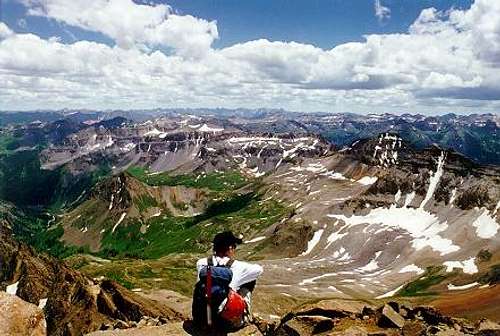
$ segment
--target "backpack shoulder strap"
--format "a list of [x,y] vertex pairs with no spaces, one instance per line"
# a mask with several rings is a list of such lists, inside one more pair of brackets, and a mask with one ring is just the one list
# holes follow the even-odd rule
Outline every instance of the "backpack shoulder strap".
[[213,258],[214,257],[210,256],[208,257],[207,258],[207,265],[209,266],[213,266]]
[[228,268],[232,268],[231,267],[234,262],[234,259],[230,259],[226,264],[225,266]]

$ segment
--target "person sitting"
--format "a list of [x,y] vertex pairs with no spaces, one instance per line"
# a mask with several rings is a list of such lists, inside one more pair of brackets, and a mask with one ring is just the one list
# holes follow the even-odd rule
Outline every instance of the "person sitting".
[[203,325],[212,328],[227,328],[231,329],[240,328],[252,319],[251,298],[257,280],[263,272],[262,266],[241,261],[235,260],[237,245],[242,243],[241,239],[236,237],[231,231],[225,231],[216,235],[213,240],[213,254],[206,258],[199,259],[196,263],[198,278],[193,297],[193,322],[199,326]]

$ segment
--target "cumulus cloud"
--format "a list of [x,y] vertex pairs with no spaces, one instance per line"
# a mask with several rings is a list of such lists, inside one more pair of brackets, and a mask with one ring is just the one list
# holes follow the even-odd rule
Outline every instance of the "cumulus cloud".
[[[304,43],[259,40],[244,42],[220,49],[213,48],[212,43],[217,34],[216,23],[186,15],[175,15],[166,5],[138,5],[127,0],[92,0],[112,5],[132,6],[141,13],[128,13],[128,17],[107,21],[100,17],[92,18],[86,14],[70,14],[60,0],[43,0],[46,7],[38,7],[33,0],[27,0],[33,14],[48,16],[74,26],[101,32],[115,39],[116,46],[87,41],[63,43],[56,39],[44,39],[33,34],[16,33],[0,22],[0,108],[32,107],[57,107],[136,108],[162,106],[282,107],[299,110],[349,110],[408,111],[430,106],[434,109],[451,107],[455,111],[473,106],[492,109],[500,107],[500,40],[499,27],[500,9],[496,0],[477,0],[470,9],[440,12],[432,8],[424,10],[409,28],[407,33],[368,35],[363,42],[345,43],[328,50]],[[154,45],[169,46],[175,49],[175,53],[166,53]],[[112,10],[104,6],[103,12],[110,17]],[[119,30],[127,31],[127,36],[120,36]],[[141,43],[149,48],[140,48]]]
[[389,19],[391,14],[391,12],[390,8],[387,7],[382,5],[381,0],[375,0],[374,3],[375,16],[377,17],[379,21],[383,21]]
[[12,35],[13,35],[13,31],[5,24],[6,23],[0,22],[0,39],[4,39]]
[[169,6],[162,4],[147,5],[135,3],[131,0],[21,0],[28,9],[28,15],[47,17],[69,25],[92,31],[99,32],[113,39],[119,47],[128,48],[140,45],[153,46],[165,46],[174,48],[177,52],[185,56],[199,56],[207,51],[214,40],[218,38],[218,34],[216,22],[200,19],[189,15],[181,16],[173,13]]

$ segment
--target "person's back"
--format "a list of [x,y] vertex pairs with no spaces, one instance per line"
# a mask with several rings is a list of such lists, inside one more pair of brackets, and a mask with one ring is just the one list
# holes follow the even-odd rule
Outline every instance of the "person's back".
[[[193,297],[193,322],[202,328],[204,324],[212,324],[213,328],[240,327],[251,317],[251,294],[254,289],[256,281],[263,271],[262,266],[241,261],[234,260],[236,246],[242,242],[230,232],[224,232],[216,235],[214,239],[214,254],[205,258],[198,260],[197,264],[198,282]],[[228,296],[219,303],[217,297],[210,298],[212,291],[216,296],[220,293]],[[244,299],[244,311],[241,311],[241,299]],[[227,276],[232,277],[227,284]],[[225,271],[224,269],[230,270],[230,272]]]

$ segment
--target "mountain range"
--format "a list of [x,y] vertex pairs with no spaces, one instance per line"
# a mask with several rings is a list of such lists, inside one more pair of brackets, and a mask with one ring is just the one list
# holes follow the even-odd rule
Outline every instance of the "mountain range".
[[[255,294],[255,312],[270,323],[279,321],[284,334],[299,319],[282,316],[313,301],[336,300],[352,307],[362,301],[372,306],[389,301],[431,305],[450,315],[476,321],[486,318],[499,322],[500,240],[500,144],[498,115],[484,115],[427,117],[418,115],[291,114],[281,110],[204,110],[106,111],[21,112],[0,114],[0,219],[5,237],[15,237],[1,252],[2,260],[22,260],[2,263],[0,288],[23,288],[15,291],[22,299],[36,304],[48,295],[47,317],[49,334],[89,332],[107,323],[138,321],[144,316],[157,315],[179,320],[172,305],[174,300],[187,301],[195,281],[194,261],[209,252],[214,234],[228,228],[243,236],[244,243],[238,250],[239,257],[261,264],[266,269]],[[107,313],[110,308],[97,299],[92,307],[104,315],[84,313],[90,320],[67,330],[69,316],[53,313],[59,298],[51,296],[44,281],[33,280],[33,271],[20,271],[12,263],[34,265],[52,270],[47,277],[53,279],[67,273],[80,282],[89,280],[99,293],[121,293],[144,307],[141,314],[120,316]],[[381,315],[358,312],[360,320],[379,319]],[[30,294],[31,288],[43,288],[34,295]],[[403,307],[390,308],[402,314]]]

